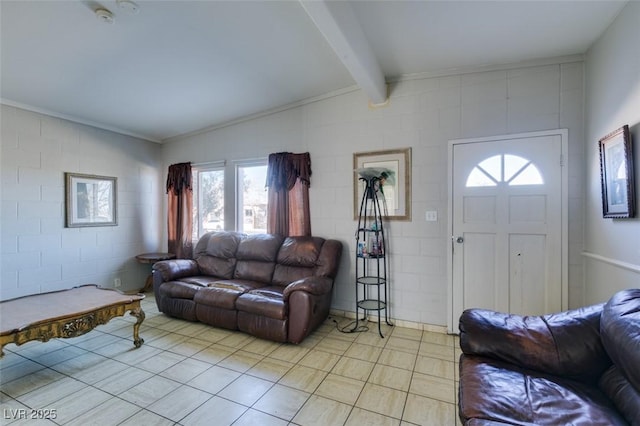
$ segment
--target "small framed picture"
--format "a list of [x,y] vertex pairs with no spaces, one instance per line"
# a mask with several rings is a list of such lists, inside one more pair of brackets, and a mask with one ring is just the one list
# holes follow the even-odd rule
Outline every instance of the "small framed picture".
[[80,227],[113,226],[117,225],[117,177],[112,177],[70,173],[65,173],[66,213],[66,227]]
[[629,218],[635,215],[633,155],[632,150],[632,143],[628,126],[626,125],[601,138],[599,142],[601,173],[602,198],[603,218]]

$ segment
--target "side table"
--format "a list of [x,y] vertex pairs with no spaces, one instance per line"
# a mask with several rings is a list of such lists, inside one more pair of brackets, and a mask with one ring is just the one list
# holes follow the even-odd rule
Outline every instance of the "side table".
[[[157,262],[163,260],[167,260],[175,258],[175,254],[171,253],[144,253],[136,256],[137,262],[144,264],[150,264],[152,265]],[[145,282],[145,284],[141,292],[145,292],[151,289],[153,284],[153,280],[152,271],[151,271]]]

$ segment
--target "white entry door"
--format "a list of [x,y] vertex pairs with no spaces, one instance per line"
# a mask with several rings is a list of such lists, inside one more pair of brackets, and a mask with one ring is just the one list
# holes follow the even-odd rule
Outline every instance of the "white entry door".
[[450,142],[452,202],[452,256],[452,316],[449,330],[457,333],[457,320],[464,309],[476,307],[526,315],[536,315],[564,310],[567,306],[566,275],[566,227],[563,217],[566,177],[562,165],[566,131],[558,131]]

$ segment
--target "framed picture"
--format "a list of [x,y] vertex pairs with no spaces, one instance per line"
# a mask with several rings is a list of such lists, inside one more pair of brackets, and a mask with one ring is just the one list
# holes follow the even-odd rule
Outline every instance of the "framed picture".
[[90,175],[85,174],[65,173],[66,213],[66,227],[117,226],[117,178],[113,177]]
[[635,216],[633,156],[629,128],[625,125],[602,138],[599,142],[601,173],[603,218],[629,218]]
[[371,152],[353,153],[353,181],[354,191],[353,202],[354,220],[358,220],[359,208],[365,189],[365,182],[359,178],[363,169],[380,170],[389,175],[389,179],[384,179],[381,192],[383,196],[384,215],[387,220],[406,221],[411,221],[411,148],[397,149]]

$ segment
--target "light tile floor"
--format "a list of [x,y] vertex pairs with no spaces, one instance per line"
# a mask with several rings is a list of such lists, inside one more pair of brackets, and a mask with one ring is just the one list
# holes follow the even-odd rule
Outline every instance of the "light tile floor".
[[[341,333],[336,326],[344,327],[350,320],[333,316],[299,345],[281,344],[263,340],[244,334],[171,318],[158,312],[153,295],[148,293],[142,305],[147,317],[139,330],[146,343],[137,350],[132,345],[132,325],[136,319],[128,315],[116,318],[85,335],[71,339],[55,339],[46,343],[30,342],[21,346],[6,345],[4,358],[0,360],[0,424],[108,425],[383,425],[459,425],[456,408],[459,349],[457,337],[406,328],[383,326],[384,340],[378,336],[376,323],[369,323],[370,331],[358,333]],[[32,416],[50,417],[33,421]]]

